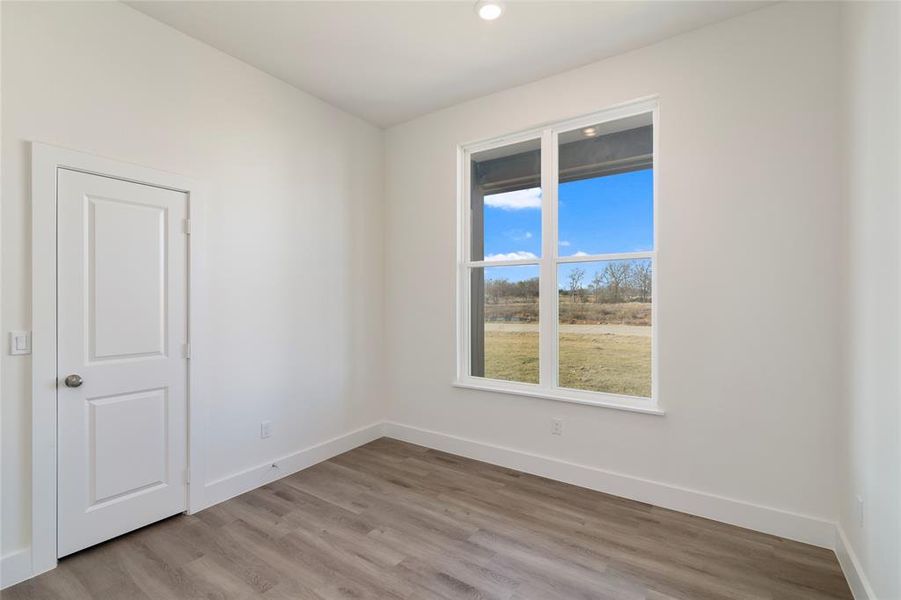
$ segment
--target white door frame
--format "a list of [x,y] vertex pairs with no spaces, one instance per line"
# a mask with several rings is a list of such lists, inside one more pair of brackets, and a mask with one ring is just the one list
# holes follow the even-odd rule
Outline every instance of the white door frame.
[[188,404],[188,514],[205,508],[203,493],[204,471],[203,436],[205,417],[198,356],[202,356],[203,311],[199,308],[205,295],[204,268],[203,186],[191,178],[35,142],[31,144],[32,250],[32,515],[31,565],[32,577],[56,567],[57,561],[57,230],[57,170],[62,168],[175,190],[188,194],[188,216],[191,226],[188,242],[188,342],[192,350],[188,366],[187,400]]

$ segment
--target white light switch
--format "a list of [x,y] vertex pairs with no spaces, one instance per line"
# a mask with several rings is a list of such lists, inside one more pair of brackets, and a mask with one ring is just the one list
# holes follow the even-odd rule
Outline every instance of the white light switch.
[[15,355],[26,355],[31,353],[31,341],[29,332],[25,331],[10,331],[10,354]]

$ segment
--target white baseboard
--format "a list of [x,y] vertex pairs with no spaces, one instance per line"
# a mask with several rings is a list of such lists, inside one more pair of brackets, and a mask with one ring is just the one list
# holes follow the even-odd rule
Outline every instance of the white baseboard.
[[855,600],[876,600],[877,598],[847,537],[841,525],[837,523],[836,530],[835,552],[840,565],[851,590]]
[[[205,487],[205,505],[211,506],[385,436],[626,498],[835,550],[856,600],[876,600],[842,529],[825,520],[626,475],[513,449],[392,422],[378,422],[331,439],[283,457],[208,483]],[[0,589],[32,577],[30,549],[25,548],[0,558]]]
[[830,549],[835,547],[835,523],[826,520],[631,476],[513,449],[392,422],[386,422],[383,427],[385,436],[575,485],[738,526]]
[[3,589],[30,578],[32,576],[31,561],[31,552],[30,548],[25,548],[10,553],[0,558],[0,589]]
[[350,432],[280,458],[210,482],[205,485],[204,502],[206,507],[214,505],[259,487],[277,479],[287,476],[382,437],[382,423],[378,422]]

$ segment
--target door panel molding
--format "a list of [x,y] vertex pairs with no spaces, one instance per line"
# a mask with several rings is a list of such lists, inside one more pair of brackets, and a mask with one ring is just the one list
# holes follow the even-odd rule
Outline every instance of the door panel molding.
[[[155,296],[158,303],[158,327],[128,332],[131,343],[146,342],[138,347],[122,348],[122,322],[110,323],[98,318],[98,314],[137,302],[146,305],[139,307],[149,309],[148,300],[135,293],[133,286],[111,285],[97,276],[103,270],[98,262],[96,245],[103,246],[105,240],[115,244],[122,237],[154,237],[162,253],[168,256],[166,223],[169,217],[167,208],[89,194],[85,198],[87,202],[86,238],[89,245],[87,269],[89,306],[86,340],[89,345],[88,360],[93,363],[136,357],[164,356],[168,354],[169,337],[167,316],[168,308],[166,283],[167,279],[167,261],[142,265],[149,278],[155,280]],[[127,232],[116,226],[123,222],[131,226]],[[131,219],[123,218],[125,212],[131,212]],[[139,217],[144,217],[145,223],[137,223]],[[121,218],[113,223],[117,211]]]
[[[98,467],[98,463],[116,459],[121,449],[117,443],[126,440],[130,443],[137,437],[138,443],[155,444],[155,439],[146,440],[149,427],[157,426],[160,434],[157,439],[167,439],[170,434],[166,417],[169,410],[168,387],[91,398],[87,399],[88,417],[89,471],[90,469],[88,512],[116,501],[168,484],[172,475],[168,466],[169,458],[167,445],[153,448],[154,461],[152,465],[127,465],[126,473],[120,473],[121,469],[115,469],[116,477],[111,480],[103,475],[104,470]],[[113,411],[125,403],[144,404],[143,417],[140,427],[121,435],[105,435],[119,432],[105,432],[106,413]]]
[[[205,324],[203,306],[206,298],[204,205],[206,192],[202,183],[188,177],[33,141],[31,147],[32,249],[32,486],[31,576],[53,569],[57,563],[57,239],[57,212],[58,170],[65,169],[185,193],[188,197],[187,217],[191,224],[187,245],[188,341],[192,350],[187,370],[188,466],[190,475],[187,490],[187,513],[197,512],[206,506],[204,495],[204,441],[205,410],[202,393]],[[103,360],[129,361],[129,356],[99,358]],[[145,486],[123,494],[140,494]],[[174,342],[164,338],[164,348]],[[102,502],[115,502],[119,495]]]

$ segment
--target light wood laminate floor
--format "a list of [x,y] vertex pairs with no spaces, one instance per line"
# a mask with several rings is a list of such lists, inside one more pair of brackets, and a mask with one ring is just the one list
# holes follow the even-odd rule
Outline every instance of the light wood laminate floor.
[[843,599],[852,598],[834,555],[830,551],[619,498],[388,439],[382,439],[193,515],[175,517],[63,559],[55,570],[1,592],[3,600],[38,599],[160,600],[194,598],[253,599],[413,598],[622,599]]

